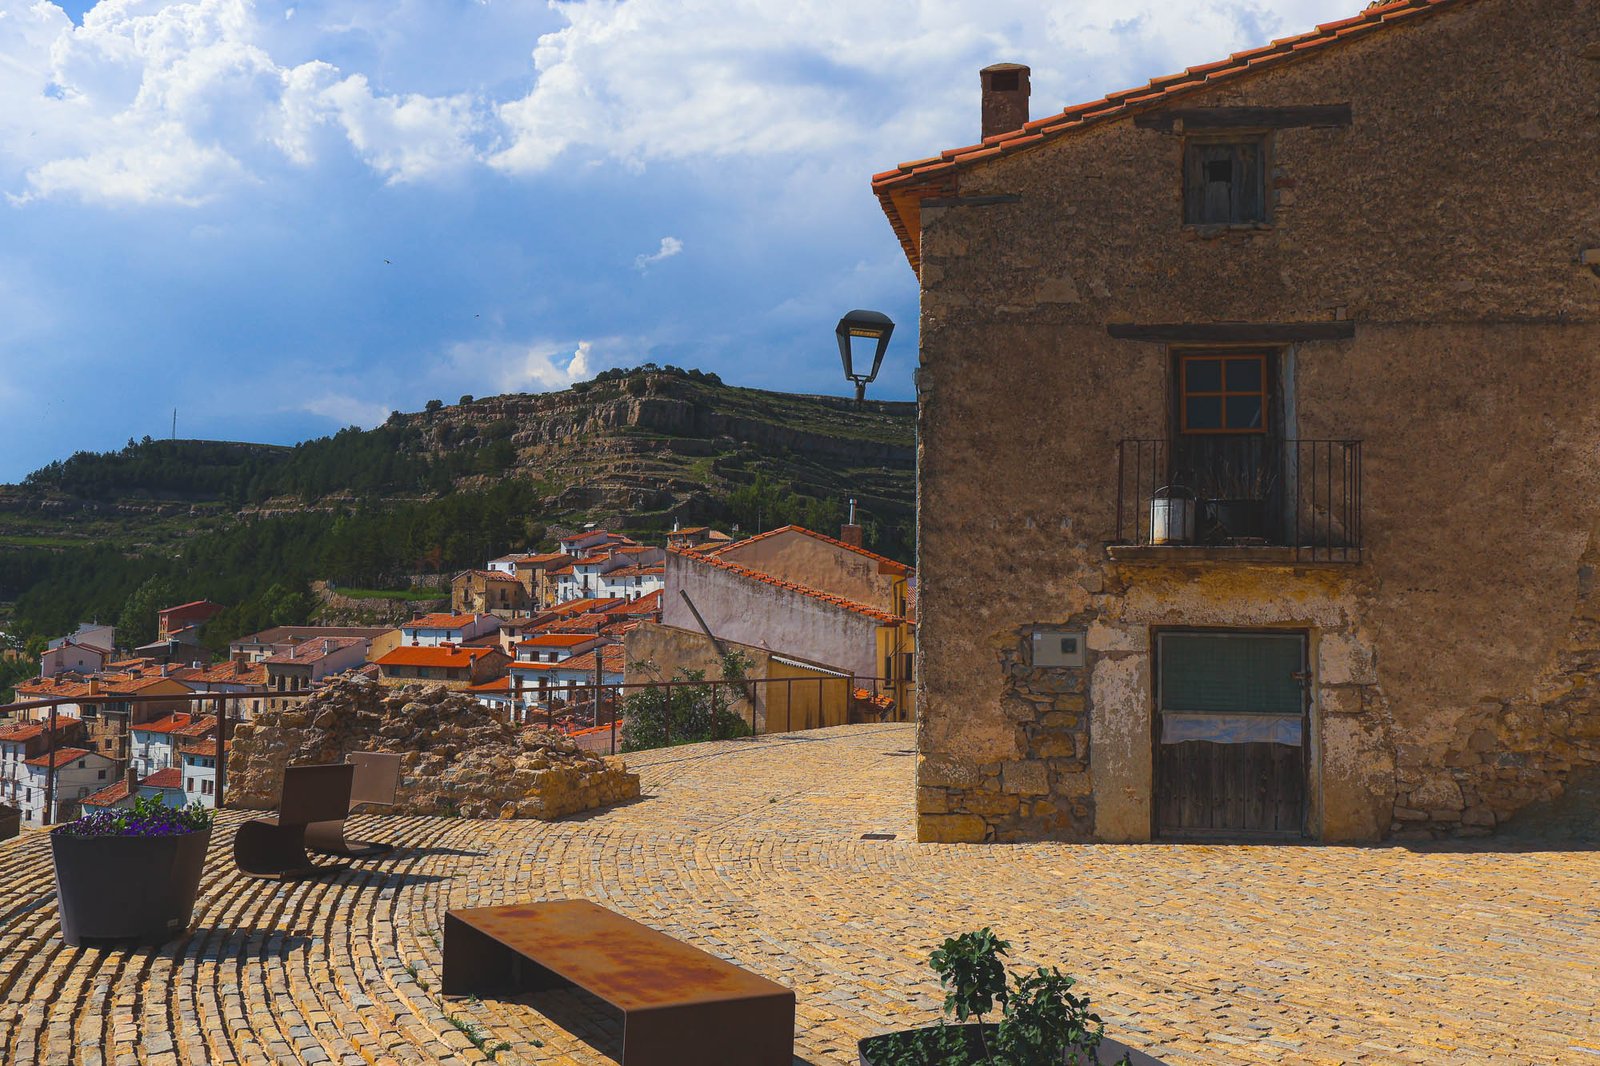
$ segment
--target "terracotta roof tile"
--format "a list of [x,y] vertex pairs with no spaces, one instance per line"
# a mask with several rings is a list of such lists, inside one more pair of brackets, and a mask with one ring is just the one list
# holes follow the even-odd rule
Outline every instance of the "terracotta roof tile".
[[129,798],[129,791],[126,781],[120,781],[85,798],[82,802],[84,806],[94,806],[109,807]]
[[1313,54],[1330,45],[1360,37],[1390,26],[1411,24],[1420,17],[1463,6],[1474,0],[1398,0],[1371,7],[1348,18],[1323,24],[1306,33],[1277,40],[1214,62],[1189,67],[1180,73],[1153,78],[1139,88],[1122,90],[1027,123],[1018,130],[992,135],[979,144],[943,151],[937,156],[907,162],[872,177],[873,188],[914,269],[920,272],[919,219],[906,217],[910,213],[919,216],[921,199],[953,194],[955,173],[970,164],[1033,147],[1042,141],[1168,103],[1183,95]]
[[475,623],[480,616],[472,614],[465,614],[459,615],[447,613],[435,613],[425,615],[402,624],[400,629],[413,629],[434,628],[449,629],[464,628]]
[[897,623],[906,621],[874,607],[792,582],[713,556],[698,555],[694,553],[675,549],[669,549],[673,554],[734,573],[740,576],[792,591],[830,604],[836,607],[886,623]]
[[467,668],[483,656],[498,652],[498,649],[484,647],[462,648],[447,646],[434,647],[404,646],[393,650],[375,661],[381,667],[406,666],[455,668]]
[[368,643],[365,638],[355,637],[333,638],[316,638],[295,643],[287,649],[264,658],[261,663],[278,665],[315,662],[349,648]]
[[912,567],[802,526],[792,524],[761,533],[719,548],[711,554],[720,556],[740,548],[786,532],[796,532],[825,543],[842,548],[878,562],[881,572],[886,571],[907,577],[914,572]]
[[83,757],[97,754],[86,749],[71,747],[58,749],[53,752],[26,760],[24,765],[40,767],[47,767],[52,765],[56,770]]
[[170,789],[181,789],[183,785],[182,771],[180,767],[168,767],[146,777],[139,782],[141,786]]

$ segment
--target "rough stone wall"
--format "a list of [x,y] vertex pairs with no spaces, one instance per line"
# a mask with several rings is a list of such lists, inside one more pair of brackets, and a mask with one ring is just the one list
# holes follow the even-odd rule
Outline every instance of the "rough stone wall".
[[[1288,627],[1307,631],[1313,651],[1312,830],[1324,840],[1376,840],[1390,833],[1474,833],[1559,786],[1565,772],[1596,759],[1588,681],[1597,640],[1582,596],[1600,523],[1600,279],[1579,261],[1582,249],[1600,246],[1599,63],[1583,57],[1600,41],[1600,5],[1574,0],[1481,0],[1406,28],[1391,29],[1182,103],[1183,107],[1351,103],[1350,128],[1281,130],[1272,137],[1272,224],[1208,236],[1182,226],[1182,137],[1117,122],[963,174],[961,195],[1018,194],[1020,203],[924,209],[919,564],[923,833],[944,838],[1083,837],[1082,826],[998,813],[950,830],[949,790],[1004,806],[1004,768],[1045,758],[1016,726],[1008,655],[1027,626],[1087,620],[1093,836],[1113,841],[1149,838],[1151,788],[1150,630],[1162,626]],[[1107,323],[1330,321],[1353,321],[1355,339],[1293,345],[1295,437],[1362,439],[1365,561],[1357,567],[1115,565],[1103,546],[1116,536],[1117,440],[1165,436],[1169,353],[1164,346],[1109,338]],[[1516,108],[1505,104],[1506,84],[1522,85]]]
[[638,798],[639,779],[618,756],[603,757],[583,751],[561,735],[534,728],[517,729],[500,721],[474,699],[436,686],[386,690],[366,678],[336,679],[297,706],[263,712],[255,721],[235,727],[228,764],[225,801],[231,806],[270,810],[278,801],[285,766],[342,762],[353,751],[395,752],[403,755],[402,777],[393,813],[548,819]]
[[1017,632],[1011,647],[1001,647],[996,654],[1005,683],[1000,709],[1014,732],[1014,748],[1019,758],[977,764],[935,755],[921,759],[918,780],[919,838],[947,842],[981,839],[1009,842],[1056,837],[1086,839],[1094,833],[1094,808],[1089,758],[1090,749],[1088,703],[1089,671],[1085,668],[1036,666],[1031,659],[1033,626]]

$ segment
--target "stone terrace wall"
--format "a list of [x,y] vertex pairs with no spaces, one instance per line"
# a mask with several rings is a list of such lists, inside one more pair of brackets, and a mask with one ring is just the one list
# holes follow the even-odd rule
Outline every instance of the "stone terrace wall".
[[388,691],[366,678],[339,678],[300,703],[266,713],[234,729],[225,794],[230,805],[268,810],[278,803],[284,766],[340,762],[354,750],[402,753],[403,772],[394,813],[550,819],[639,797],[639,779],[618,756],[604,757],[583,751],[561,735],[534,728],[518,729],[501,721],[473,698],[438,686],[414,686]]

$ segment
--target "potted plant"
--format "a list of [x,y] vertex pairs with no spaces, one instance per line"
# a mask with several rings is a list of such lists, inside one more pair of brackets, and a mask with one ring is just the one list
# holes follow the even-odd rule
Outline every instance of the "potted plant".
[[185,808],[168,807],[156,797],[138,797],[130,807],[97,810],[51,831],[51,846],[63,939],[69,946],[80,946],[85,938],[135,938],[146,944],[158,944],[185,931],[191,919],[212,827],[212,812],[196,804]]
[[1206,497],[1211,539],[1224,541],[1261,539],[1267,536],[1267,504],[1276,486],[1276,473],[1270,464],[1259,458],[1247,459],[1241,462],[1223,461],[1209,474]]
[[[1158,1061],[1105,1038],[1102,1020],[1090,1010],[1089,998],[1072,995],[1074,980],[1053,967],[1008,975],[1001,961],[1011,945],[987,928],[948,939],[928,959],[946,991],[944,1017],[937,1026],[893,1032],[863,1039],[858,1046],[860,1066],[1101,1066],[1160,1066]],[[999,1002],[1002,1016],[996,1024],[983,1021]]]

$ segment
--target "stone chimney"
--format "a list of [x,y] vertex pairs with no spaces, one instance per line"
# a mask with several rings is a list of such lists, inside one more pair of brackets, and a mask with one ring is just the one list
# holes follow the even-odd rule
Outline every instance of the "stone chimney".
[[863,528],[855,522],[855,515],[856,501],[852,498],[849,502],[849,516],[846,524],[842,525],[839,539],[844,543],[860,549],[863,545]]
[[136,770],[130,765],[125,772],[125,782],[129,797],[137,797],[139,789],[139,776]]
[[993,64],[980,71],[982,114],[982,139],[1021,128],[1029,120],[1030,68],[1024,65],[1009,63]]

